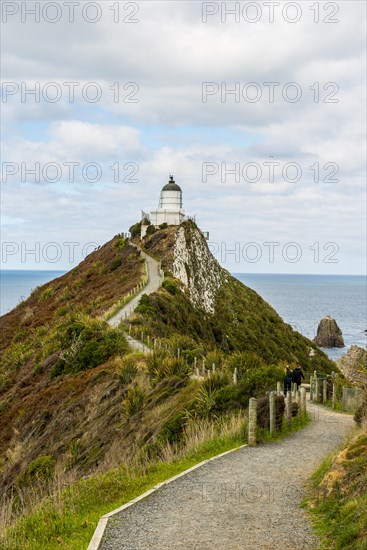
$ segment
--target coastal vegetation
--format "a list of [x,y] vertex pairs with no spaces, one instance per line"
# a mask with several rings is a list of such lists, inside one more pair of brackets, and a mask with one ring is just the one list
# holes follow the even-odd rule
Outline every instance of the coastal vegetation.
[[367,377],[366,350],[353,345],[348,351],[337,363],[341,370],[348,378],[342,382],[344,386],[353,387],[362,391],[362,400],[354,415],[356,429],[352,435],[339,451],[327,457],[313,475],[304,505],[309,511],[316,531],[321,539],[320,550],[367,550]]
[[326,459],[314,474],[307,501],[305,505],[310,512],[316,532],[321,536],[322,544],[321,549],[346,550],[366,550],[367,546],[367,432],[365,424],[341,451]]
[[[180,229],[163,226],[145,237],[141,247],[160,260],[165,273],[163,285],[157,292],[142,297],[135,313],[117,328],[112,328],[105,322],[118,303],[125,303],[147,275],[139,250],[120,235],[88,256],[77,268],[34,291],[29,298],[1,319],[0,418],[1,524],[8,528],[1,541],[4,548],[84,548],[99,516],[162,480],[195,463],[244,442],[246,438],[246,410],[250,396],[262,397],[282,379],[285,365],[299,363],[308,371],[315,369],[327,373],[337,367],[315,345],[287,325],[259,295],[239,282],[219,266],[211,255],[204,238],[193,222],[186,222]],[[143,354],[128,348],[128,333],[139,339],[142,331],[154,348],[150,354]],[[210,369],[211,377],[198,375]],[[260,437],[267,438],[266,428]],[[232,383],[236,371],[237,384]]]
[[[0,541],[4,550],[37,550],[41,548],[52,550],[59,548],[81,550],[86,548],[101,516],[131,500],[161,482],[203,461],[244,444],[247,438],[247,415],[245,409],[239,409],[223,415],[207,415],[207,407],[194,407],[196,414],[189,414],[188,410],[177,413],[170,419],[165,421],[157,435],[155,443],[144,446],[139,454],[126,456],[122,463],[120,457],[114,457],[119,466],[110,467],[107,471],[93,474],[79,479],[54,471],[55,465],[50,457],[41,457],[30,466],[25,482],[2,509],[2,520],[4,525],[12,525],[4,533]],[[264,428],[259,429],[259,441],[269,441],[283,437],[306,426],[310,420],[306,414],[295,418],[291,427],[285,422],[275,436],[271,437],[268,430]],[[204,390],[198,402],[208,399],[208,381],[201,386],[198,382],[190,381],[190,394]],[[10,517],[14,513],[13,508],[19,506],[19,496],[24,507],[16,522],[11,522]],[[32,489],[27,492],[26,487],[31,481]],[[136,422],[128,415],[126,421]],[[42,491],[47,481],[47,493]],[[139,406],[134,415],[142,410]],[[218,376],[213,385],[218,385]],[[38,490],[44,497],[39,498]]]

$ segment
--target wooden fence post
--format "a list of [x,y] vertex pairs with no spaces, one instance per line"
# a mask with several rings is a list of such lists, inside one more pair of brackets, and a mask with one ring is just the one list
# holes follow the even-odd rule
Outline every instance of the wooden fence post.
[[327,398],[327,380],[325,380],[327,379],[323,380],[323,398],[322,400],[323,404],[326,404]]
[[298,410],[300,413],[301,407],[301,394],[300,390],[297,390],[296,393],[296,402],[298,406]]
[[301,396],[301,409],[303,413],[305,413],[307,408],[306,392],[306,388],[302,387],[300,388]]
[[216,370],[216,366],[214,362],[212,365],[212,371],[214,374]]
[[314,380],[313,382],[313,377],[311,374],[310,379],[310,401],[314,400],[313,399],[313,386]]
[[276,425],[276,419],[275,398],[275,392],[271,391],[269,395],[269,425],[270,435],[272,435],[275,433]]
[[277,383],[277,395],[280,396],[281,394],[281,383],[279,380]]
[[234,385],[237,385],[238,381],[238,371],[237,366],[234,370],[233,377],[233,381]]
[[314,402],[317,403],[319,402],[319,380],[316,375],[315,382],[315,395]]
[[337,399],[337,388],[336,383],[334,378],[333,382],[332,393],[332,406],[335,410]]
[[292,395],[290,391],[288,391],[286,397],[286,414],[289,425],[291,425],[292,421]]
[[248,429],[248,445],[251,446],[256,446],[256,437],[257,415],[257,399],[255,398],[250,398],[249,402],[249,406]]

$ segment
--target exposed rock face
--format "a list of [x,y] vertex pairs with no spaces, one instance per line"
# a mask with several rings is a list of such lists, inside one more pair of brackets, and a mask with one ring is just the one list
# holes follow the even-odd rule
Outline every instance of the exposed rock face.
[[340,347],[344,347],[344,342],[343,338],[342,333],[335,320],[329,316],[327,316],[320,321],[317,331],[317,334],[313,341],[319,346],[325,348]]
[[222,269],[211,253],[207,245],[205,238],[197,228],[188,224],[186,224],[178,229],[173,251],[173,256],[172,274],[184,284],[188,290],[191,302],[196,306],[201,306],[207,313],[214,313],[214,307],[216,295],[218,291],[227,278],[227,272]]
[[362,382],[362,383],[367,385],[367,350],[364,349],[356,345],[352,345],[346,354],[336,361],[337,366],[345,377],[352,382],[358,383]]

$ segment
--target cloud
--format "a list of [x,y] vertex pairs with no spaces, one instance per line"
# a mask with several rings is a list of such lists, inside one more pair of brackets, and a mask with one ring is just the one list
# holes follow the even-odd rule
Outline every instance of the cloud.
[[[340,265],[316,265],[309,259],[293,268],[308,272],[326,268],[333,272],[361,271],[364,249],[365,182],[365,128],[364,53],[365,8],[362,2],[338,2],[338,24],[325,24],[322,19],[332,11],[319,3],[321,23],[315,23],[311,2],[302,2],[302,20],[292,25],[277,14],[275,23],[268,23],[266,7],[260,2],[262,17],[258,23],[236,22],[231,17],[223,24],[219,14],[202,23],[202,2],[138,2],[139,11],[135,15],[120,2],[119,23],[113,23],[115,2],[101,2],[102,18],[93,25],[81,17],[82,5],[75,10],[75,23],[69,23],[64,11],[60,23],[20,23],[20,16],[12,16],[3,27],[3,80],[18,84],[20,90],[3,102],[4,124],[3,160],[26,164],[58,162],[100,163],[103,177],[94,184],[79,177],[70,185],[64,172],[59,182],[33,185],[30,177],[22,184],[18,173],[3,189],[3,210],[9,220],[19,220],[4,237],[39,240],[45,235],[54,239],[94,239],[99,242],[126,228],[138,218],[140,209],[148,210],[156,206],[160,189],[172,171],[184,190],[184,201],[190,213],[196,214],[204,229],[209,229],[217,241],[295,239],[306,248],[316,242],[338,241],[348,252]],[[264,164],[272,160],[280,163],[281,169],[288,163],[297,163],[302,169],[302,178],[293,184],[279,171],[270,183]],[[240,163],[241,179],[223,178],[223,168],[203,182],[202,173],[205,161],[230,168]],[[260,180],[252,183],[243,177],[243,166],[255,162],[263,169]],[[22,102],[21,82],[29,88],[39,82],[40,102],[35,102],[29,94]],[[46,100],[49,82],[56,82],[63,94],[56,104]],[[85,98],[86,87],[93,82],[101,89],[101,97],[96,103]],[[202,102],[203,82],[213,82],[215,93]],[[288,101],[286,93],[294,93],[293,81],[303,93],[297,102]],[[255,83],[262,95],[255,103],[247,95],[257,91],[247,83]],[[123,174],[116,183],[112,165],[118,161]],[[67,83],[76,82],[74,101],[70,101]],[[336,182],[324,181],[333,170],[337,166]],[[269,82],[274,82],[274,101],[269,101]],[[139,172],[131,177],[129,163],[137,164]],[[238,103],[230,90],[238,86],[240,94]],[[123,23],[123,18],[139,18],[139,23]],[[320,182],[315,182],[314,170],[319,170]],[[270,271],[275,267],[268,263],[261,268]]]

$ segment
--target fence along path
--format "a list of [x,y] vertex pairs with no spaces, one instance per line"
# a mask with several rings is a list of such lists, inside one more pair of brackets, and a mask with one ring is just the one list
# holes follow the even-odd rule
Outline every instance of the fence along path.
[[317,541],[311,529],[306,512],[299,507],[303,494],[303,484],[325,456],[338,447],[354,425],[352,416],[331,411],[320,405],[307,402],[307,409],[313,421],[304,429],[289,436],[281,441],[246,447],[210,462],[152,493],[144,499],[109,518],[100,545],[93,547],[103,550],[203,550],[215,548],[219,550],[273,550],[277,548],[298,550],[315,548]]
[[[133,243],[130,243],[141,251],[141,256],[144,258],[147,272],[147,282],[140,292],[136,294],[132,300],[125,305],[108,320],[108,324],[113,327],[118,326],[121,321],[130,317],[138,305],[143,294],[151,294],[156,291],[161,287],[164,277],[161,269],[160,262],[156,260],[141,250],[138,246]],[[149,351],[148,347],[138,340],[128,335],[127,336],[128,342],[132,348],[138,351]]]

